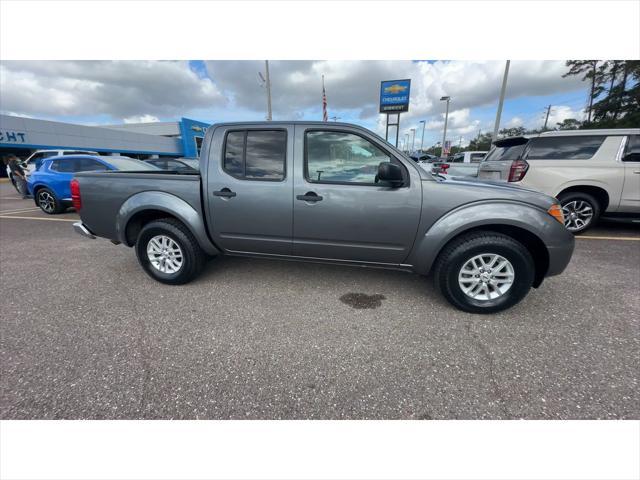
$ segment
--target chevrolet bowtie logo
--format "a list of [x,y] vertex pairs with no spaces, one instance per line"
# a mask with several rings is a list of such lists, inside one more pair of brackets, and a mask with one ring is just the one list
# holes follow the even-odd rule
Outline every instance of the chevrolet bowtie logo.
[[395,94],[406,91],[408,87],[397,84],[395,84],[384,88],[384,92],[387,93]]

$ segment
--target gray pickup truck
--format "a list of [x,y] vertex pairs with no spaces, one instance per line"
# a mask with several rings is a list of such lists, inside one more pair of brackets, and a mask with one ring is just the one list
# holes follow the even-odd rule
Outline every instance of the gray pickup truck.
[[554,198],[531,190],[475,180],[444,179],[422,170],[414,161],[370,131],[351,124],[311,122],[218,123],[208,129],[202,147],[199,172],[158,171],[78,173],[71,184],[73,202],[82,220],[74,224],[75,230],[88,238],[103,237],[134,248],[141,266],[152,278],[167,284],[184,284],[196,276],[209,258],[224,254],[399,269],[425,275],[432,271],[436,286],[455,307],[469,312],[492,313],[513,306],[546,277],[563,272],[575,248],[573,235],[564,228],[561,208]]

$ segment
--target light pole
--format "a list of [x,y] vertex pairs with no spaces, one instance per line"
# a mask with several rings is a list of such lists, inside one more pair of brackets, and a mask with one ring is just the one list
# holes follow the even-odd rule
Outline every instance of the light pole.
[[416,151],[415,150],[415,136],[416,130],[417,129],[413,128],[409,130],[412,132],[412,152]]
[[423,152],[423,147],[424,137],[426,122],[425,120],[420,120],[422,121],[418,122],[422,124],[422,129],[421,146],[420,151]]
[[449,105],[451,97],[449,96],[442,96],[439,101],[446,101],[446,107],[445,120],[444,127],[442,144],[441,153],[441,158],[444,158],[444,151],[446,139],[447,126],[448,122],[448,117]]
[[272,120],[272,115],[271,94],[271,86],[270,79],[269,64],[268,60],[265,60],[266,87],[267,93],[267,120],[270,121]]
[[494,142],[497,140],[498,135],[501,116],[504,100],[506,89],[508,75],[510,63],[510,60],[506,60],[505,69],[503,79],[500,96],[496,117],[493,134],[491,141]]

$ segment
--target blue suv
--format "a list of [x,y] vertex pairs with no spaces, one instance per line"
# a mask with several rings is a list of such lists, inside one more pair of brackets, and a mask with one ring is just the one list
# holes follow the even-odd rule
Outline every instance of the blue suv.
[[47,214],[57,214],[62,212],[72,205],[70,183],[76,172],[91,171],[124,170],[130,171],[151,170],[160,170],[156,167],[144,162],[127,157],[113,156],[81,155],[67,155],[45,158],[36,170],[28,178],[28,192],[33,195],[35,203]]

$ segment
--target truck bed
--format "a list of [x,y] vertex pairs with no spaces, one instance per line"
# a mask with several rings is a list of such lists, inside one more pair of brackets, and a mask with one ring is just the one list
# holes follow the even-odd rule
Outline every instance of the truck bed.
[[159,171],[131,171],[83,172],[75,175],[79,182],[82,201],[82,207],[79,212],[82,221],[95,235],[104,237],[112,240],[119,240],[120,236],[117,230],[118,222],[112,221],[119,218],[123,212],[123,205],[127,203],[126,209],[135,208],[135,199],[130,198],[142,192],[151,191],[164,195],[176,197],[189,204],[199,215],[204,216],[201,198],[201,177],[199,172],[190,173],[158,170]]

